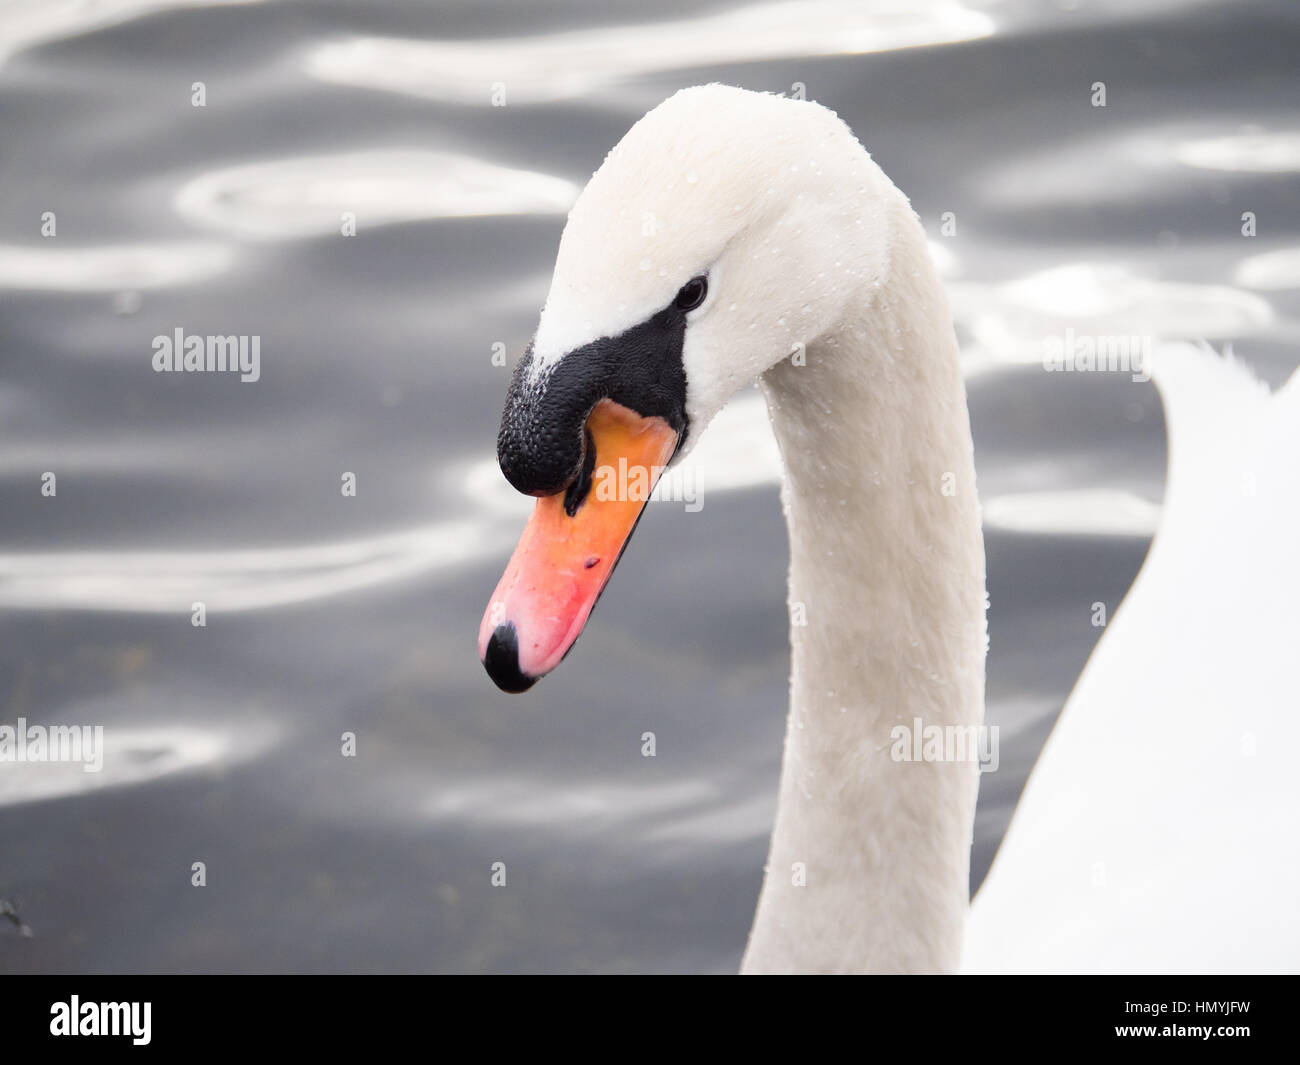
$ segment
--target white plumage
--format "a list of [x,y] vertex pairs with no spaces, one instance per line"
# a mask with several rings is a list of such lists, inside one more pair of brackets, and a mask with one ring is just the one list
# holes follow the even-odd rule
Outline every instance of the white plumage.
[[1300,710],[1296,666],[1300,637],[1300,374],[1274,395],[1237,359],[1179,344],[1158,350],[1154,368],[1169,427],[1169,473],[1160,525],[1144,566],[1094,652],[1030,776],[1006,837],[972,909],[964,967],[971,971],[1094,972],[1294,972],[1300,965],[1300,925],[1296,886],[1300,870]]

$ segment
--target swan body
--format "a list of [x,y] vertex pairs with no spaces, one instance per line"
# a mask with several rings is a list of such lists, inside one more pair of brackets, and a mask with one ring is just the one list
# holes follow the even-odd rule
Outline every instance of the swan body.
[[[947,972],[959,966],[969,903],[968,870],[979,771],[974,761],[900,760],[893,738],[915,724],[970,731],[982,724],[986,637],[984,556],[965,392],[948,305],[929,258],[921,225],[905,199],[833,112],[815,104],[711,84],[679,92],[636,123],[595,173],[570,213],[535,339],[515,371],[498,445],[502,468],[515,487],[542,498],[484,618],[478,647],[491,676],[505,690],[522,691],[560,661],[580,632],[640,512],[635,506],[593,504],[585,490],[591,467],[622,449],[680,460],[733,393],[758,379],[784,463],[782,498],[790,541],[791,674],[789,715],[771,848],[742,970],[746,972]],[[978,943],[991,948],[1026,897],[1013,891],[999,857]],[[1038,800],[1012,833],[1031,852],[1060,825],[1058,809]],[[1045,926],[1062,915],[1043,908],[1038,954],[1004,955],[1007,965],[1048,963],[1053,942]],[[1040,878],[1029,892],[1054,890]]]
[[973,972],[1284,972],[1300,968],[1300,919],[1296,903],[1300,866],[1300,786],[1294,766],[1300,731],[1295,662],[1300,640],[1300,558],[1295,547],[1300,505],[1300,373],[1274,395],[1242,363],[1203,348],[1175,345],[1158,350],[1153,373],[1167,413],[1169,470],[1160,526],[1142,569],[1094,652],[1027,782],[1008,832],[973,906],[963,967]]

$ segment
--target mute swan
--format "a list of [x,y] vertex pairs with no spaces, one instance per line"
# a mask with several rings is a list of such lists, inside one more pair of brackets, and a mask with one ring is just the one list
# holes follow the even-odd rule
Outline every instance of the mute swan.
[[[498,438],[499,465],[515,489],[540,497],[479,627],[479,655],[498,687],[521,692],[558,664],[578,637],[639,518],[647,484],[606,491],[610,470],[657,470],[683,455],[738,388],[759,379],[784,464],[782,499],[789,534],[792,667],[789,717],[770,853],[742,971],[954,971],[959,965],[969,904],[968,869],[978,778],[973,761],[895,761],[892,729],[913,722],[970,729],[982,723],[986,631],[985,566],[965,390],[947,301],[929,259],[922,229],[908,203],[833,112],[814,104],[712,84],[681,91],[637,121],[594,174],[569,215],[539,328],[513,376]],[[1048,876],[1091,877],[1095,863],[1113,860],[1114,911],[1146,883],[1098,839],[1071,865],[1071,840],[1052,838],[1056,824],[1073,830],[1087,811],[1052,806],[1031,790],[994,870],[975,945],[995,959],[1000,936],[1014,937],[1021,909],[1057,887],[1030,878],[1030,897],[1004,886],[1003,860],[1022,850],[1049,850]],[[1063,919],[1081,952],[1096,928],[1069,909],[1087,903],[1075,892],[1028,927],[1034,942],[1008,965],[1069,965],[1045,922]],[[1115,721],[1080,726],[1095,776],[1110,782]],[[1134,750],[1132,793],[1163,787],[1163,766],[1144,775]],[[1161,968],[1159,957],[1145,953],[1126,960]],[[1186,866],[1162,889],[1188,886]],[[1149,739],[1153,725],[1120,719]],[[1261,717],[1259,753],[1270,741]],[[1171,797],[1160,815],[1183,808]],[[1214,648],[1195,649],[1208,665]]]

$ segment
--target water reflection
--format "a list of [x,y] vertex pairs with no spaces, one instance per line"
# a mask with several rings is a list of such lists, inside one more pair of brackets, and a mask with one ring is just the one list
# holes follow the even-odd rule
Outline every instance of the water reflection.
[[986,528],[1026,534],[1150,537],[1156,532],[1161,507],[1133,493],[1115,489],[1087,489],[1068,491],[1046,489],[1041,491],[987,496],[981,503],[981,513]]
[[1071,261],[998,284],[953,281],[949,286],[954,316],[977,342],[965,354],[969,373],[977,373],[1005,364],[1043,362],[1045,338],[1061,335],[1068,327],[1074,334],[1097,337],[1132,336],[1166,340],[1193,340],[1251,335],[1267,329],[1275,319],[1272,307],[1263,297],[1226,285],[1170,281],[1117,261]]
[[1238,264],[1234,276],[1236,283],[1244,287],[1265,290],[1280,290],[1300,288],[1300,247],[1287,247],[1249,257]]
[[488,106],[493,102],[535,104],[586,96],[620,82],[651,73],[733,63],[750,63],[790,57],[859,54],[973,40],[993,33],[991,17],[952,0],[789,1],[753,4],[672,21],[652,21],[521,37],[468,40],[413,40],[401,38],[361,37],[319,45],[309,52],[304,65],[308,74],[324,81],[401,93],[458,104]]
[[396,533],[320,545],[222,551],[150,551],[128,552],[65,551],[0,554],[0,606],[29,609],[73,609],[160,613],[188,613],[193,601],[202,601],[211,611],[232,612],[270,608],[309,601],[439,571],[451,571],[498,552],[510,543],[504,527],[470,519],[440,522]]
[[353,231],[396,222],[495,215],[567,213],[579,190],[568,180],[531,171],[500,166],[469,156],[443,152],[377,150],[265,161],[206,173],[186,183],[175,195],[174,207],[187,221],[222,232],[257,239],[277,239],[341,233],[350,218]]
[[[1099,118],[1094,128],[1047,147],[1021,149],[983,167],[975,179],[980,196],[987,204],[1023,210],[1071,206],[1127,205],[1140,198],[1168,201],[1173,181],[1181,182],[1173,194],[1182,195],[1188,190],[1190,176],[1205,182],[1209,176],[1195,171],[1210,171],[1271,174],[1300,171],[1300,133],[1283,128],[1268,131],[1259,127],[1239,128],[1235,123],[1161,124],[1153,122],[1117,130]],[[1226,192],[1222,187],[1210,191],[1221,202]],[[1279,125],[1292,120],[1279,116]]]
[[185,241],[85,246],[59,241],[43,246],[0,244],[0,288],[68,292],[115,292],[125,289],[143,289],[183,286],[212,279],[231,270],[236,262],[235,250],[228,245],[211,241]]
[[[144,785],[170,776],[210,767],[227,768],[255,757],[271,746],[276,732],[266,721],[202,726],[163,724],[149,726],[112,724],[103,727],[102,767],[89,773],[81,761],[33,761],[4,765],[0,775],[0,807],[81,795],[112,788]],[[75,708],[78,715],[94,722],[117,716],[103,707]]]
[[228,6],[262,2],[262,0],[7,0],[0,8],[0,64],[13,54],[49,41],[61,39],[107,27],[146,15],[171,9]]
[[1269,131],[1257,128],[1249,128],[1236,134],[1183,141],[1173,147],[1173,156],[1185,165],[1203,169],[1252,173],[1286,173],[1300,171],[1300,131],[1282,130]]

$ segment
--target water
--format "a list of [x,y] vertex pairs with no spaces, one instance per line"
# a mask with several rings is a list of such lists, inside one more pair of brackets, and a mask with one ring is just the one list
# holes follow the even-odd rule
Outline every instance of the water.
[[[1097,637],[1093,603],[1118,604],[1143,559],[1164,487],[1164,426],[1155,387],[1124,375],[1043,373],[1042,337],[1072,331],[1229,341],[1275,385],[1293,368],[1300,279],[1296,9],[1284,3],[769,4],[733,12],[696,3],[625,3],[595,24],[586,4],[276,2],[188,5],[152,0],[0,6],[0,481],[5,535],[0,560],[0,723],[103,724],[109,749],[104,770],[0,765],[0,966],[9,971],[732,970],[740,957],[765,858],[786,704],[785,537],[774,483],[756,459],[696,514],[666,503],[651,508],[590,628],[565,666],[523,699],[496,693],[473,652],[478,620],[528,508],[493,471],[493,445],[508,372],[492,360],[502,344],[513,363],[536,323],[568,202],[633,119],[680,86],[712,80],[810,95],[844,116],[922,214],[950,288],[967,368],[990,565],[989,721],[1001,727],[1001,768],[983,778],[972,873],[982,878],[1036,754]],[[261,336],[260,379],[152,372],[152,339],[175,331]],[[640,757],[642,732],[657,733],[657,758]],[[506,888],[488,885],[496,861],[507,865]],[[342,734],[355,733],[357,757],[341,757]],[[355,213],[356,236],[340,235],[342,212]],[[206,603],[207,626],[191,625],[193,602]],[[41,496],[43,473],[56,473],[57,496]]]

